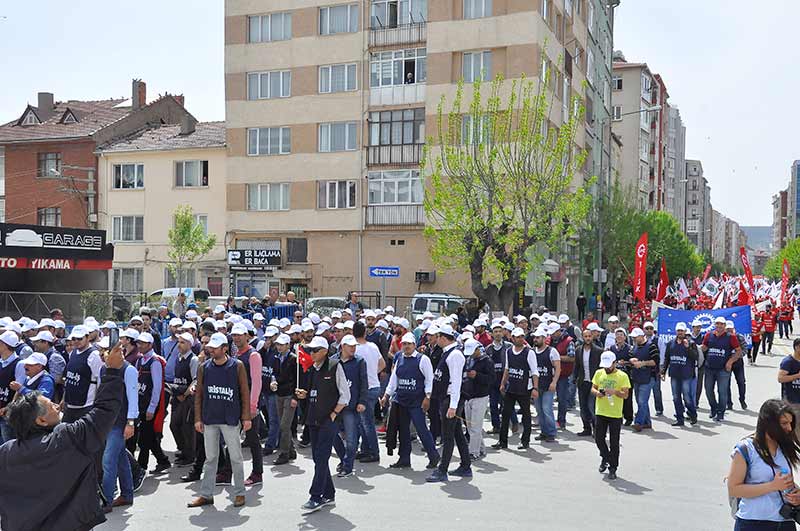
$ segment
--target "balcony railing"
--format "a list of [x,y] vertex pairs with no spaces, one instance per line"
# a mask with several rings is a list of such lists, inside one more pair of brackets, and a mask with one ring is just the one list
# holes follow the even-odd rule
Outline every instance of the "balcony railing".
[[370,88],[370,99],[369,103],[371,106],[394,105],[420,103],[425,102],[426,86],[425,82],[417,83]]
[[370,226],[419,226],[424,225],[424,209],[423,205],[374,205],[372,206],[367,206],[367,218],[366,223]]
[[426,41],[427,37],[426,22],[420,22],[400,25],[396,27],[381,27],[371,28],[369,36],[369,47],[375,47],[389,46],[393,45],[422,43]]
[[368,166],[383,165],[419,164],[421,160],[424,146],[424,144],[411,144],[407,145],[367,146],[367,162]]

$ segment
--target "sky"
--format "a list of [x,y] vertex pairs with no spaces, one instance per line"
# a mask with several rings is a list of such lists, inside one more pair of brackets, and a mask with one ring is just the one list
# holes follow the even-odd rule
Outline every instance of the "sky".
[[[796,41],[800,4],[797,0],[767,0],[755,3],[739,0],[623,0],[617,11],[614,48],[622,51],[629,61],[645,61],[653,72],[661,74],[670,94],[670,102],[679,107],[687,130],[686,158],[701,160],[712,189],[712,205],[719,211],[743,225],[770,225],[772,221],[771,196],[789,183],[791,161],[800,158],[800,149],[793,125],[800,122],[800,107],[795,94],[800,82],[800,49]],[[3,58],[4,89],[0,104],[0,122],[19,118],[27,103],[35,104],[37,91],[54,92],[56,100],[130,97],[132,77],[145,80],[150,100],[165,92],[185,95],[188,110],[201,121],[224,120],[224,23],[223,0],[138,0],[134,3],[87,0],[66,3],[62,0],[30,0],[0,3],[0,52]]]

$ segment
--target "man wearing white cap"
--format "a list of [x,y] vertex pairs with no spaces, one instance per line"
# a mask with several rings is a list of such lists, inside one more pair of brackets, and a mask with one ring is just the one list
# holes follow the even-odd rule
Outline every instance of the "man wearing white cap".
[[163,473],[171,467],[171,463],[161,448],[161,442],[166,405],[163,373],[165,361],[153,351],[154,337],[148,332],[141,332],[136,340],[137,348],[142,355],[137,361],[136,365],[139,375],[139,401],[140,421],[135,438],[138,443],[139,449],[138,463],[143,469],[147,469],[151,451],[157,461],[156,467],[150,473],[158,474]]
[[73,328],[69,337],[73,340],[74,350],[70,353],[66,368],[64,391],[64,397],[62,402],[63,422],[72,422],[81,417],[90,410],[93,404],[103,362],[96,348],[90,343],[88,330],[82,324]]
[[465,397],[465,419],[469,436],[469,451],[473,461],[480,459],[485,456],[485,447],[483,439],[483,424],[485,415],[489,402],[490,387],[496,387],[495,381],[493,361],[476,339],[467,339],[464,343],[464,354],[466,359],[462,387],[462,392]]
[[652,427],[649,404],[650,395],[655,381],[659,376],[659,350],[655,342],[648,340],[643,330],[635,327],[629,334],[634,343],[630,361],[632,368],[630,372],[630,380],[634,387],[635,398],[637,403],[637,411],[634,419],[633,430],[639,432]]
[[177,335],[180,331],[183,325],[183,321],[179,317],[174,317],[168,321],[168,337],[163,340],[161,345],[162,351],[162,355],[166,361],[165,372],[165,381],[170,384],[174,382],[175,368],[179,357],[178,352],[178,340]]
[[[599,471],[603,473],[608,469],[608,480],[616,479],[616,473],[619,463],[619,443],[622,421],[622,406],[630,391],[631,385],[627,374],[616,369],[616,356],[613,352],[605,351],[600,358],[599,368],[594,374],[592,380],[592,393],[595,398],[595,410],[596,425],[595,440],[601,456]],[[609,445],[606,441],[606,431],[609,432]]]
[[[735,360],[731,367],[731,378],[729,382],[728,389],[727,409],[732,411],[733,407],[732,400],[733,396],[730,390],[731,386],[731,382],[735,377],[737,385],[740,404],[743,410],[747,410],[747,405],[745,397],[746,393],[746,385],[744,361],[743,358]],[[743,345],[746,350],[746,341],[743,335],[736,332],[734,323],[730,320],[726,320],[726,331],[730,334],[736,337],[740,345]],[[788,331],[787,338],[788,340]]]
[[556,388],[560,375],[561,368],[560,353],[554,348],[545,343],[549,333],[541,327],[533,332],[534,350],[537,360],[538,382],[538,395],[536,399],[536,408],[541,431],[540,435],[535,438],[544,442],[554,442],[557,431],[556,421],[553,407]]
[[[714,330],[707,333],[703,339],[701,347],[706,356],[705,371],[705,390],[711,412],[710,417],[719,422],[723,421],[728,399],[728,391],[733,363],[742,358],[742,348],[736,336],[726,331],[726,318],[719,316],[714,321]],[[719,402],[715,394],[715,386],[719,395]]]
[[410,425],[412,421],[429,459],[427,468],[432,469],[438,465],[439,455],[432,436],[425,422],[425,413],[429,410],[434,376],[430,359],[416,350],[416,341],[412,333],[407,333],[401,338],[402,355],[395,358],[395,366],[388,383],[387,388],[381,400],[383,407],[391,397],[393,415],[396,416],[399,435],[399,457],[397,462],[390,465],[390,468],[411,468],[411,444]]
[[536,355],[527,344],[524,330],[516,326],[511,333],[512,347],[507,350],[507,360],[500,386],[500,391],[504,393],[501,428],[498,442],[492,447],[496,449],[508,448],[508,430],[511,416],[517,404],[519,404],[522,415],[523,430],[518,448],[523,450],[529,448],[531,429],[530,398],[538,398],[538,368]]
[[50,398],[55,402],[60,402],[63,392],[63,377],[66,366],[66,362],[63,357],[53,346],[56,340],[50,331],[44,329],[31,339],[36,352],[44,354],[47,359],[47,370],[49,374],[53,379],[55,387],[54,396]]
[[231,334],[236,352],[237,359],[244,365],[247,378],[247,383],[250,394],[249,398],[250,414],[252,421],[250,430],[246,431],[243,446],[249,448],[251,452],[253,469],[251,474],[245,481],[245,486],[250,486],[262,483],[263,471],[263,452],[260,445],[259,435],[261,418],[258,411],[262,385],[262,360],[260,355],[248,342],[247,328],[243,325],[238,323],[232,327]]
[[643,329],[647,341],[656,345],[659,351],[659,366],[654,378],[652,391],[656,415],[659,416],[663,415],[663,398],[661,390],[661,385],[663,370],[664,359],[663,350],[663,346],[659,343],[657,333],[653,322],[644,322]]
[[380,396],[381,384],[379,374],[386,368],[386,363],[378,347],[373,343],[366,340],[366,326],[361,322],[353,324],[353,334],[358,343],[356,350],[356,355],[364,359],[366,363],[367,370],[368,386],[365,411],[361,413],[360,423],[361,451],[356,457],[360,462],[376,462],[380,461],[378,442],[375,427],[375,406]]
[[608,320],[607,329],[602,332],[601,337],[603,340],[604,350],[609,351],[612,346],[616,343],[615,331],[619,326],[620,322],[618,317],[615,315],[611,315]]
[[25,368],[14,349],[20,341],[17,334],[11,330],[7,330],[0,334],[0,445],[5,442],[14,438],[14,435],[4,416],[7,405],[11,403],[14,397],[14,391],[10,386],[13,381],[22,384],[26,378]]
[[55,385],[54,380],[46,370],[47,358],[43,353],[35,352],[21,362],[24,367],[26,378],[23,384],[15,381],[10,383],[10,388],[20,394],[25,395],[34,391],[38,391],[44,396],[51,400],[54,398]]
[[[494,320],[492,324],[492,343],[485,348],[485,351],[492,361],[494,373],[494,381],[490,388],[490,399],[489,404],[492,427],[490,434],[501,434],[501,415],[503,400],[503,395],[500,389],[500,386],[506,366],[507,352],[512,346],[511,342],[506,341],[502,322],[498,320]],[[518,430],[518,421],[516,412],[512,410],[511,419],[512,430],[515,434]]]
[[684,410],[688,413],[690,424],[695,425],[697,421],[696,401],[693,394],[696,384],[694,380],[696,366],[698,358],[698,347],[688,338],[686,323],[678,323],[675,328],[676,338],[668,343],[665,350],[665,374],[669,374],[671,384],[676,420],[673,426],[684,426]]
[[177,349],[178,353],[173,376],[173,382],[167,383],[171,397],[171,408],[170,429],[175,440],[179,455],[175,465],[180,466],[191,465],[195,459],[195,438],[193,423],[194,418],[192,391],[193,385],[196,379],[199,361],[192,351],[194,340],[193,336],[187,332],[183,332],[178,336]]
[[187,507],[199,507],[212,504],[220,450],[220,437],[223,438],[229,453],[234,486],[234,507],[242,507],[245,503],[245,491],[243,461],[240,438],[240,430],[245,432],[251,430],[251,421],[248,384],[246,370],[242,362],[228,355],[228,339],[223,333],[213,333],[205,347],[211,356],[198,369],[195,397],[195,430],[204,434],[204,446],[206,457],[200,489],[199,496],[189,503]]
[[275,341],[279,368],[276,379],[276,396],[277,416],[280,424],[279,455],[273,462],[274,465],[286,464],[296,457],[296,453],[293,443],[293,432],[292,425],[296,415],[297,401],[294,397],[295,390],[298,386],[297,377],[297,358],[291,350],[291,338],[286,334],[280,334]]
[[342,337],[338,359],[347,379],[350,389],[350,400],[348,404],[341,412],[339,416],[342,436],[334,437],[333,445],[341,461],[337,469],[339,478],[350,477],[353,473],[353,466],[358,445],[360,415],[366,408],[366,398],[368,387],[366,364],[364,360],[355,356],[357,342],[354,336],[347,335]]

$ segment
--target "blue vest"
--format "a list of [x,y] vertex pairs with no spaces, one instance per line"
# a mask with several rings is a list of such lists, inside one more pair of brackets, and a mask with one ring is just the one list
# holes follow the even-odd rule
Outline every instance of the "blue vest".
[[212,358],[208,360],[203,364],[203,393],[202,420],[205,425],[226,425],[235,426],[239,424],[241,417],[241,400],[236,359],[229,357],[225,364],[220,366],[215,364]]
[[733,348],[731,345],[731,335],[726,332],[723,336],[718,336],[713,332],[709,332],[707,344],[708,348],[706,352],[706,367],[710,369],[723,369],[726,363],[733,353]]
[[555,374],[555,369],[551,360],[550,359],[550,351],[551,347],[546,346],[543,352],[535,351],[537,359],[538,373],[538,387],[541,392],[546,392],[551,384]]
[[15,379],[15,373],[17,364],[21,361],[18,357],[5,367],[0,367],[0,407],[5,407],[10,402],[14,395],[14,393],[9,386]]
[[434,373],[434,378],[432,396],[441,400],[448,396],[448,389],[451,380],[451,376],[449,372],[449,368],[446,362],[450,354],[457,348],[456,345],[452,345],[442,354],[437,367]]
[[274,347],[271,347],[261,354],[262,360],[262,395],[269,395],[273,394],[270,388],[273,376],[277,379],[279,368],[279,359],[277,355],[277,352]]
[[178,358],[176,362],[173,383],[182,386],[189,386],[193,379],[191,373],[191,361],[194,356],[194,354],[190,351],[188,355],[184,358]]
[[399,404],[408,408],[415,407],[420,407],[425,396],[424,379],[424,375],[420,368],[420,359],[419,355],[412,357],[407,357],[401,354],[398,359],[395,374],[397,381],[397,386],[394,401]]
[[531,391],[527,388],[531,376],[528,361],[529,347],[526,345],[520,353],[515,353],[513,347],[509,348],[507,352],[508,362],[508,383],[507,392],[516,395],[530,395]]
[[139,358],[137,361],[138,375],[138,389],[139,409],[140,413],[145,413],[150,402],[154,385],[151,369],[152,363],[160,363],[153,354],[147,362],[143,362],[143,358]]
[[485,352],[489,355],[492,360],[495,374],[497,375],[497,379],[499,382],[505,367],[505,355],[510,346],[504,342],[498,348],[493,341],[490,345],[485,348]]
[[[646,384],[651,381],[653,367],[646,366],[648,367],[636,368],[632,368],[630,376],[631,382],[635,384]],[[650,352],[651,343],[648,341],[641,345],[635,345],[631,357],[639,360],[640,361],[651,361]]]
[[339,364],[341,365],[349,385],[350,393],[350,400],[345,409],[353,410],[356,408],[361,391],[360,366],[366,362],[361,358],[354,357],[345,362],[340,359]]
[[689,356],[689,348],[675,340],[669,343],[667,347],[668,351],[667,355],[669,359],[669,377],[684,380],[691,380],[694,376],[694,367],[695,363]]
[[88,396],[88,392],[91,384],[92,372],[88,364],[88,357],[94,351],[94,347],[88,347],[86,351],[78,354],[77,350],[73,350],[66,367],[64,382],[64,400],[67,405],[78,407],[85,407]]

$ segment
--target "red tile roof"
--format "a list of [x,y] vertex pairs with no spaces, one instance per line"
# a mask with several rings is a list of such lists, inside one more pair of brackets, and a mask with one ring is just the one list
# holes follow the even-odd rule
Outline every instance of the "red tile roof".
[[[61,139],[86,137],[131,113],[130,105],[121,105],[126,99],[111,99],[96,101],[76,101],[56,102],[52,116],[43,123],[34,125],[18,125],[19,119],[12,121],[0,126],[0,143],[21,142],[51,139]],[[67,109],[71,110],[79,122],[63,124],[61,121]],[[31,107],[37,112],[37,116],[41,116],[39,110],[35,107]]]
[[97,150],[105,153],[139,151],[153,151],[179,149],[214,148],[225,146],[226,136],[225,122],[200,122],[196,124],[194,132],[186,135],[181,135],[181,125],[165,125],[155,128],[141,131],[128,138],[102,146]]

